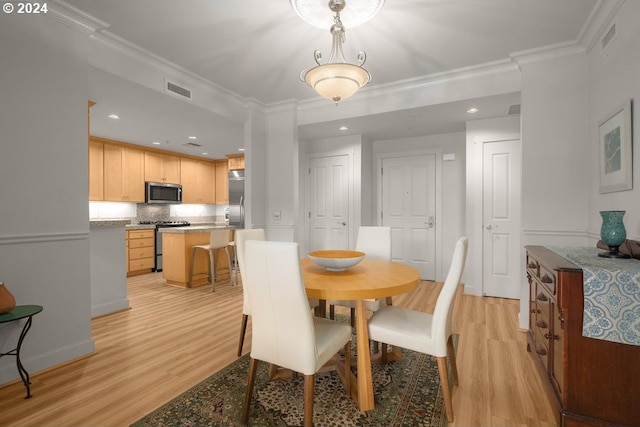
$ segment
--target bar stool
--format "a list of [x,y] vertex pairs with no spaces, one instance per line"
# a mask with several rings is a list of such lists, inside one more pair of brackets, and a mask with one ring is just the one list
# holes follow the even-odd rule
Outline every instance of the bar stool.
[[224,249],[227,257],[229,268],[231,268],[230,258],[228,249],[229,239],[229,230],[225,228],[212,230],[210,233],[210,241],[209,245],[194,245],[192,248],[192,253],[189,280],[189,287],[192,287],[193,274],[206,274],[204,273],[194,273],[195,257],[198,250],[204,250],[208,252],[209,256],[209,270],[207,274],[212,285],[212,291],[215,291],[215,282],[217,278],[217,272],[216,265],[217,263],[219,250]]

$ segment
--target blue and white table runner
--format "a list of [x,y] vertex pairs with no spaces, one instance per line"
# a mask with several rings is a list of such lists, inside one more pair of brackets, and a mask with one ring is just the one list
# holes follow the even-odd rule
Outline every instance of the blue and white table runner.
[[547,247],[552,251],[583,269],[584,293],[583,336],[615,342],[634,345],[640,345],[640,260],[626,259],[604,258],[597,256],[603,249],[584,247]]

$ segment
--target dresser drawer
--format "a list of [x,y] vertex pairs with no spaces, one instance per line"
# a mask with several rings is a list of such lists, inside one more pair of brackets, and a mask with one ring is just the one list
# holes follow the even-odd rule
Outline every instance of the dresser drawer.
[[540,266],[539,271],[539,281],[549,292],[552,296],[556,296],[556,287],[557,279],[555,271],[547,269],[543,266]]
[[129,253],[129,259],[132,260],[140,259],[145,258],[152,258],[154,255],[154,248],[152,247],[143,247],[141,248],[130,248]]
[[142,270],[146,269],[150,269],[154,267],[154,259],[153,257],[151,258],[137,259],[133,259],[129,260],[129,270],[132,271]]
[[528,254],[527,253],[526,266],[527,270],[533,277],[538,278],[539,278],[540,274],[540,263],[534,258]]
[[132,230],[128,231],[129,237],[129,239],[153,238],[155,232],[152,228],[148,230]]
[[146,247],[151,248],[153,248],[154,244],[154,238],[152,237],[150,238],[140,238],[142,239],[134,238],[136,239],[130,238],[128,241],[129,249],[142,248]]

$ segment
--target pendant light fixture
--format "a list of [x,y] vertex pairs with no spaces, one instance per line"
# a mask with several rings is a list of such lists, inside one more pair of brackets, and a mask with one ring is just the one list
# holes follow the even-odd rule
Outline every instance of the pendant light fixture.
[[346,62],[343,52],[343,44],[345,40],[345,28],[342,23],[340,15],[346,5],[346,0],[330,0],[328,4],[331,11],[335,13],[334,22],[330,29],[333,39],[331,51],[327,64],[322,64],[322,53],[315,49],[314,56],[317,66],[301,73],[300,78],[323,97],[332,100],[337,105],[340,101],[353,95],[371,80],[371,76],[367,70],[362,67],[366,60],[366,55],[364,51],[360,51],[357,55],[357,65]]

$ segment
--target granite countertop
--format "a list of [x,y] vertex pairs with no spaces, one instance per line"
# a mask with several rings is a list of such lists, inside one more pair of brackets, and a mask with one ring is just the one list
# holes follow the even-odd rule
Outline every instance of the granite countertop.
[[117,227],[128,227],[131,222],[131,219],[90,219],[90,228],[96,228]]
[[190,225],[192,226],[180,227],[171,227],[161,228],[158,230],[162,233],[180,234],[197,233],[209,232],[209,231],[217,229],[235,229],[235,226],[223,225]]
[[128,230],[134,230],[151,229],[155,229],[155,225],[151,224],[130,224],[125,227]]

